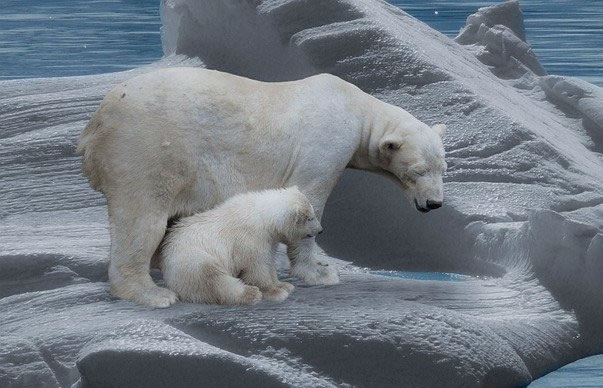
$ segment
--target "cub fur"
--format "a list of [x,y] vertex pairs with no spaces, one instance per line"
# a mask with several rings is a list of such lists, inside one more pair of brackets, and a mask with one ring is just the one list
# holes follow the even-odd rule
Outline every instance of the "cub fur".
[[169,230],[160,254],[160,264],[166,284],[182,301],[202,303],[253,305],[263,298],[274,301],[284,301],[295,287],[291,284],[279,281],[277,277],[275,257],[279,243],[291,244],[305,238],[311,238],[322,232],[322,228],[309,201],[295,186],[291,188],[261,191],[235,195],[214,209],[183,218]]

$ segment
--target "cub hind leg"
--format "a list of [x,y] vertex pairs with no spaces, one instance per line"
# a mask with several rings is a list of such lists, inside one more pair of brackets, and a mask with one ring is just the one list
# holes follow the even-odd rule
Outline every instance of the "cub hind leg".
[[258,303],[262,298],[262,293],[258,287],[244,284],[242,280],[232,276],[223,269],[219,264],[212,262],[204,262],[199,265],[199,273],[194,281],[189,282],[190,286],[188,290],[176,290],[184,301],[229,305],[253,305]]

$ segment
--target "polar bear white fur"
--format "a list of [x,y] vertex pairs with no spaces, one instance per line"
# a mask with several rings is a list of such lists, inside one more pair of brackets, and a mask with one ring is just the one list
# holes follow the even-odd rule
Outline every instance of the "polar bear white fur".
[[[442,175],[446,167],[441,138],[445,125],[428,126],[401,108],[382,102],[335,76],[322,74],[296,81],[267,83],[216,71],[197,68],[168,68],[144,74],[125,82],[109,92],[81,135],[77,151],[83,154],[83,170],[92,187],[104,193],[107,199],[111,239],[109,277],[112,293],[119,297],[152,306],[165,307],[177,300],[173,292],[155,285],[149,274],[150,260],[164,236],[169,219],[186,216],[212,208],[238,193],[297,185],[312,204],[319,220],[328,197],[346,167],[379,173],[397,182],[419,211],[427,211],[441,206],[443,199]],[[292,274],[310,284],[332,284],[338,282],[337,272],[333,266],[316,258],[316,244],[313,237],[288,246]]]
[[310,238],[323,231],[309,201],[297,188],[293,188],[246,193],[236,195],[214,209],[183,218],[168,231],[160,253],[160,265],[166,285],[179,296],[181,301],[220,304],[255,304],[263,298],[280,302],[287,298],[294,287],[291,283],[280,282],[277,277],[275,257],[279,243],[297,243],[304,238]]

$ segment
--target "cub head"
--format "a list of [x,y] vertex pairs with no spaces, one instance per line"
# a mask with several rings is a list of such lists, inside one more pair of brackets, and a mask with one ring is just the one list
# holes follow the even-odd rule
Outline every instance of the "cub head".
[[441,138],[447,129],[443,123],[430,127],[418,120],[414,125],[403,130],[397,129],[383,136],[378,145],[378,160],[380,167],[395,176],[401,185],[404,193],[420,212],[426,212],[441,207],[443,202],[443,181],[442,176],[446,169],[445,155]]
[[287,224],[284,238],[288,241],[297,241],[306,238],[314,237],[318,234],[322,233],[322,227],[315,215],[313,207],[306,196],[301,193],[296,186],[286,189],[288,196],[288,201]]

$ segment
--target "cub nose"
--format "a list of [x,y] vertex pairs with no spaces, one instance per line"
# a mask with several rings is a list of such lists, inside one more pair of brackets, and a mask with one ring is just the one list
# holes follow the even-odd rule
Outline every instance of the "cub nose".
[[317,234],[322,234],[323,232],[322,228],[320,231],[319,230]]
[[440,201],[435,201],[427,200],[426,203],[427,208],[430,209],[436,209],[441,207],[442,206],[442,202]]

